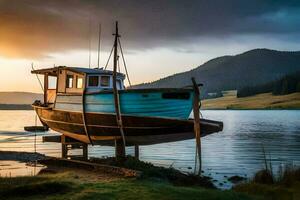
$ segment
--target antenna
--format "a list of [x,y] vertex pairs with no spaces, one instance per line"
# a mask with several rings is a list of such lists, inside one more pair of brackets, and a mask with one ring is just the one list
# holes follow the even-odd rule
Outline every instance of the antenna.
[[91,17],[89,17],[89,69],[91,66]]
[[99,31],[98,46],[98,70],[100,67],[100,51],[101,37],[101,23],[99,23]]

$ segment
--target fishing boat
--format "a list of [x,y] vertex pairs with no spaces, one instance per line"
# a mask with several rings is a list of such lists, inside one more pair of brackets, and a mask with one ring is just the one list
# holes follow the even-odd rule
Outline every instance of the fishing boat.
[[[186,139],[194,138],[194,121],[189,117],[193,108],[193,102],[195,93],[192,87],[180,88],[163,88],[139,89],[125,88],[124,83],[126,76],[122,73],[117,71],[117,65],[119,41],[118,27],[116,24],[116,29],[114,47],[114,65],[113,70],[109,70],[102,68],[93,68],[59,66],[51,68],[32,70],[32,74],[44,75],[44,101],[35,101],[32,105],[43,125],[66,136],[88,144],[103,144],[118,140],[126,141],[126,145],[143,145],[175,141]],[[201,135],[202,136],[221,131],[224,123],[205,119],[200,119]],[[54,82],[54,86],[49,87]]]

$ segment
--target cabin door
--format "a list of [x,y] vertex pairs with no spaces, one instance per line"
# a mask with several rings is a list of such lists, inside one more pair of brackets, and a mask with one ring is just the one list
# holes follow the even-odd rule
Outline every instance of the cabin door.
[[57,90],[57,77],[55,76],[48,76],[48,87],[46,91],[47,95],[47,101],[48,105],[50,102],[50,104],[55,103]]

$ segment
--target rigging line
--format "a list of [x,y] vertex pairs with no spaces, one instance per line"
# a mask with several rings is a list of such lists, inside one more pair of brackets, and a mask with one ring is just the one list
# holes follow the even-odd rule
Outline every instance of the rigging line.
[[91,16],[89,19],[89,69],[91,66]]
[[119,74],[121,72],[120,69],[120,68],[119,55],[118,57],[117,55],[117,62]]
[[112,54],[114,47],[114,45],[112,48],[108,59],[104,69],[106,70],[107,67]]
[[121,54],[124,66],[127,78],[130,86],[132,86],[131,83],[127,69],[127,68],[124,56],[121,44],[120,40],[118,37],[118,41],[120,48]]
[[[43,83],[42,85],[40,78],[39,80],[38,74],[37,73],[36,76],[39,82],[41,88],[44,93]],[[31,65],[32,70],[34,71],[35,70],[33,66],[33,62]]]
[[99,31],[98,46],[98,70],[100,67],[100,51],[101,37],[101,23],[99,23]]

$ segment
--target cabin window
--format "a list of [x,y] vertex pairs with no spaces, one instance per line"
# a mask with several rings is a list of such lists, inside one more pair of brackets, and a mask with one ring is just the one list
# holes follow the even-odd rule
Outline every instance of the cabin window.
[[57,77],[51,76],[49,76],[48,79],[48,89],[56,89],[57,85]]
[[72,88],[73,86],[73,78],[74,80],[73,75],[67,75],[67,77],[66,82],[67,80],[66,85],[67,88]]
[[99,76],[89,76],[88,79],[88,86],[91,87],[98,87],[99,83]]
[[189,99],[190,97],[190,93],[186,92],[167,92],[162,94],[162,98],[167,99]]
[[80,88],[79,89],[83,88],[83,78],[77,76],[77,79],[76,88]]
[[101,76],[101,84],[100,82],[101,87],[109,87],[110,83],[110,76]]

